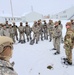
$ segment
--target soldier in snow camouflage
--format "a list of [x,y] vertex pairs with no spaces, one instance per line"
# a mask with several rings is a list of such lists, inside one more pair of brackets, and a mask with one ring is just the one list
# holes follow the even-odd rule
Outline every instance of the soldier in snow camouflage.
[[19,75],[14,71],[13,64],[15,63],[10,63],[10,59],[12,56],[13,42],[14,41],[10,38],[6,36],[0,36],[0,75]]
[[72,52],[74,40],[74,33],[72,29],[71,28],[71,23],[69,22],[67,22],[66,27],[67,31],[65,36],[64,39],[64,45],[66,57],[67,63],[70,65],[72,65]]

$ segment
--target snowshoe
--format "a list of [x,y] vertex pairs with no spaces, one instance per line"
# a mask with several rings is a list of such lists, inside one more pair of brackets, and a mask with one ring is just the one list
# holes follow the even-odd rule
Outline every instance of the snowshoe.
[[67,65],[68,65],[68,61],[67,58],[61,58],[61,63]]

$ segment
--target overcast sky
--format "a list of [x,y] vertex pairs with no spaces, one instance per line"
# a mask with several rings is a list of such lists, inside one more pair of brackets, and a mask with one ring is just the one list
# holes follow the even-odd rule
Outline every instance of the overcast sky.
[[[74,6],[74,0],[12,0],[13,12],[14,15],[19,16],[23,15],[24,13],[31,12],[31,7],[33,7],[33,11],[46,15],[44,14],[54,14],[62,11],[63,10],[64,10],[73,6]],[[10,0],[0,0],[0,14],[4,13],[5,14],[11,14],[11,11]]]

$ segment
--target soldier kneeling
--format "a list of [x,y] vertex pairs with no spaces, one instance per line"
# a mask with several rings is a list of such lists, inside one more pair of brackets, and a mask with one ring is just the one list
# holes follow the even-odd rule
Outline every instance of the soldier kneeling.
[[13,40],[11,38],[4,36],[0,36],[0,75],[19,75],[14,71],[13,66],[14,63],[11,64],[10,61],[11,56],[12,58],[12,53],[13,49],[12,51],[13,47]]

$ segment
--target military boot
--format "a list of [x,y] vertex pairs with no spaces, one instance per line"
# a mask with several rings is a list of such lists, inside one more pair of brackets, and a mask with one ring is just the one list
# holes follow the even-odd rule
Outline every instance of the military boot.
[[73,65],[71,64],[73,63],[68,61],[68,65]]
[[18,43],[22,42],[21,41],[20,39]]
[[36,44],[38,44],[38,41],[36,39]]
[[24,43],[26,43],[25,39],[24,41],[23,39]]
[[43,41],[43,38],[41,36],[41,41]]
[[27,42],[29,42],[29,38],[27,38]]
[[54,55],[61,54],[59,52],[55,52]]
[[48,41],[51,42],[51,39]]
[[32,39],[30,36],[30,41]]

